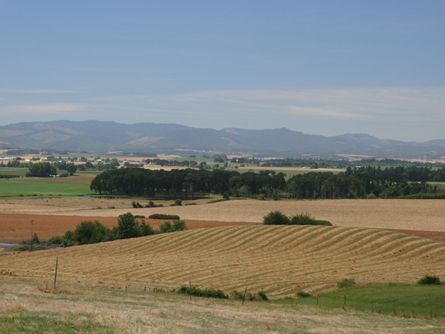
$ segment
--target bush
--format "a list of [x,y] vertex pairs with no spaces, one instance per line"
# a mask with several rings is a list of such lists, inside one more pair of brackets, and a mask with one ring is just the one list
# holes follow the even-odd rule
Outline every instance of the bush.
[[159,227],[159,232],[161,233],[165,233],[172,232],[172,224],[169,222],[163,222]]
[[233,299],[241,300],[256,301],[260,300],[263,301],[268,301],[269,299],[266,293],[262,291],[261,291],[257,293],[246,292],[245,296],[244,293],[244,292],[237,291],[233,291],[231,295]]
[[143,208],[143,207],[139,202],[133,201],[132,203],[132,207],[135,208]]
[[194,286],[190,286],[184,285],[177,291],[182,294],[183,294],[196,296],[201,297],[213,298],[228,299],[228,297],[222,290],[212,289],[202,289],[198,287]]
[[117,230],[118,238],[123,239],[127,238],[131,238],[139,236],[139,227],[134,216],[130,213],[125,213],[127,214],[120,215],[118,218],[118,223]]
[[96,243],[109,240],[110,230],[102,224],[97,221],[84,221],[79,224],[74,231],[71,240],[79,243],[80,244],[87,244]]
[[172,228],[171,226],[172,231],[181,231],[186,230],[186,226],[184,221],[180,220],[175,220],[172,224]]
[[279,211],[272,211],[263,218],[263,223],[267,225],[288,225],[290,222],[289,218],[286,215]]
[[157,204],[151,200],[150,200],[147,205],[145,205],[146,208],[157,207],[162,207],[165,206],[161,203],[162,204]]
[[258,296],[259,296],[261,300],[266,301],[270,300],[269,299],[267,295],[264,291],[260,291],[259,293],[258,291]]
[[303,213],[294,216],[290,218],[281,212],[279,211],[273,211],[266,215],[263,219],[263,223],[269,225],[316,225],[333,226],[329,221],[322,220],[318,220],[312,217],[308,214]]
[[301,298],[307,298],[312,297],[312,294],[309,293],[304,291],[299,291],[297,294],[298,297]]
[[425,275],[425,276],[421,278],[418,282],[418,284],[423,285],[438,285],[443,284],[443,283],[439,277],[434,275]]
[[160,214],[153,214],[148,217],[150,219],[158,219],[175,220],[180,220],[180,217],[178,215]]
[[64,241],[64,238],[60,236],[53,236],[47,240],[47,244],[50,245],[54,245],[59,246],[63,245]]
[[355,280],[351,279],[344,279],[337,282],[338,289],[339,288],[346,288],[354,286],[356,284]]
[[143,222],[140,226],[140,235],[143,236],[151,235],[155,233],[153,229],[150,225]]
[[312,217],[308,214],[303,213],[293,216],[290,220],[290,224],[295,225],[318,225],[331,226],[333,225],[329,222],[324,220],[318,220]]

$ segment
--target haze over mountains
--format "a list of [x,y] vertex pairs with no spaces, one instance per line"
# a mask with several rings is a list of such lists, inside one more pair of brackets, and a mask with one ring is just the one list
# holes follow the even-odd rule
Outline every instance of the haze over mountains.
[[12,124],[0,127],[0,147],[62,151],[84,151],[94,153],[103,153],[115,151],[157,153],[193,152],[198,151],[225,153],[242,152],[257,154],[268,154],[291,157],[296,157],[307,154],[326,156],[345,154],[367,155],[381,157],[422,157],[437,158],[445,156],[445,140],[436,140],[425,142],[405,142],[394,140],[384,140],[365,134],[347,134],[329,137],[318,135],[311,135],[285,128],[258,130],[253,130],[230,128],[219,130],[204,128],[196,128],[175,124],[162,124],[148,123],[126,124],[113,122],[93,121],[52,121],[50,122],[32,122]]

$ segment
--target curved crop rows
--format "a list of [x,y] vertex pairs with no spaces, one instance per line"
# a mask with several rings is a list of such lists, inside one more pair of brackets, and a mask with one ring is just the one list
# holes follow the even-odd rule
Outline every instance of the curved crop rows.
[[309,226],[238,226],[207,229],[201,229],[91,245],[30,253],[0,253],[0,272],[4,274],[36,278],[48,281],[52,278],[55,256],[59,258],[59,279],[64,283],[74,282],[86,285],[100,285],[117,287],[130,286],[140,286],[172,288],[191,282],[196,285],[221,289],[227,292],[247,288],[251,291],[263,290],[273,297],[292,295],[301,290],[310,291],[320,291],[335,287],[336,282],[344,278],[353,278],[359,283],[399,282],[411,284],[425,274],[445,275],[445,244],[391,231],[357,228]]

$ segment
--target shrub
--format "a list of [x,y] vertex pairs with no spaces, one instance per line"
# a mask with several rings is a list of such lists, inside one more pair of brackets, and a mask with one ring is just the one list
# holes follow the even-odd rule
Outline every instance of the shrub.
[[133,216],[137,219],[143,219],[146,217],[143,215],[135,215]]
[[333,225],[329,222],[324,220],[318,220],[305,213],[304,213],[293,216],[290,220],[290,224],[295,225],[320,225],[331,226]]
[[312,294],[309,293],[304,291],[299,291],[297,294],[298,297],[301,298],[307,298],[312,297]]
[[267,225],[288,225],[290,222],[289,218],[286,215],[279,211],[272,211],[263,218],[263,223]]
[[176,220],[174,221],[173,221],[171,230],[174,231],[181,231],[186,230],[186,226],[184,221],[180,220]]
[[354,286],[356,284],[355,280],[351,279],[343,279],[337,282],[337,284],[338,288],[346,288]]
[[118,218],[118,224],[117,228],[118,238],[122,239],[127,238],[131,238],[139,236],[139,227],[134,216],[130,213],[125,213],[127,214],[120,215]]
[[79,243],[80,244],[85,244],[96,243],[104,241],[109,240],[110,230],[102,224],[97,221],[84,221],[79,224],[74,231],[72,236],[68,239]]
[[260,291],[259,293],[258,291],[258,296],[259,296],[261,300],[266,301],[270,300],[269,299],[267,295],[264,291]]
[[421,278],[418,282],[418,284],[425,285],[438,285],[443,284],[443,283],[439,277],[434,275],[425,275],[425,276]]
[[50,245],[63,245],[64,242],[64,238],[60,236],[53,236],[47,240],[47,244]]
[[153,214],[148,217],[150,219],[159,219],[176,220],[180,220],[180,217],[178,215],[160,214]]
[[196,296],[201,297],[213,298],[228,299],[228,297],[222,290],[212,289],[202,289],[198,287],[194,286],[190,286],[184,285],[177,291],[182,294],[183,294]]
[[140,226],[140,235],[143,236],[151,235],[155,233],[153,229],[150,225],[143,222]]
[[169,222],[163,222],[159,227],[159,232],[161,233],[165,233],[172,232],[172,224]]
[[329,221],[322,220],[318,220],[312,217],[308,214],[303,213],[294,216],[290,218],[281,212],[279,211],[273,211],[266,215],[263,219],[263,223],[270,225],[316,225],[333,226]]
[[139,202],[133,201],[132,203],[132,207],[135,208],[143,208],[143,207]]

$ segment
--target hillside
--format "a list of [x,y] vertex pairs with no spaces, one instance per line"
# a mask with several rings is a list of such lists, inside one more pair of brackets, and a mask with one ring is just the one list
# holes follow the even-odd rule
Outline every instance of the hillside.
[[244,152],[262,154],[275,154],[285,156],[299,156],[305,154],[328,156],[339,154],[354,154],[387,157],[440,157],[445,155],[445,140],[438,140],[420,143],[389,140],[384,140],[364,134],[348,134],[330,137],[318,135],[311,135],[285,128],[264,130],[228,129],[217,130],[213,129],[194,128],[175,124],[162,124],[148,123],[126,124],[111,122],[89,121],[78,122],[66,121],[55,121],[51,122],[32,122],[7,125],[0,127],[0,147],[45,150],[74,151],[83,151],[101,153],[116,151],[138,152],[142,153],[191,152],[199,151],[228,153],[233,152]]
[[59,260],[59,279],[61,287],[76,284],[87,286],[104,286],[122,288],[128,285],[142,290],[146,284],[150,287],[175,288],[190,282],[196,285],[222,289],[228,293],[237,290],[264,291],[272,297],[292,296],[299,291],[324,291],[334,288],[339,280],[353,277],[359,284],[389,282],[413,283],[426,274],[434,274],[445,277],[445,244],[394,232],[372,229],[333,227],[257,226],[238,226],[193,230],[70,248],[30,253],[0,254],[0,272],[7,275],[31,278],[51,284],[56,255]]

